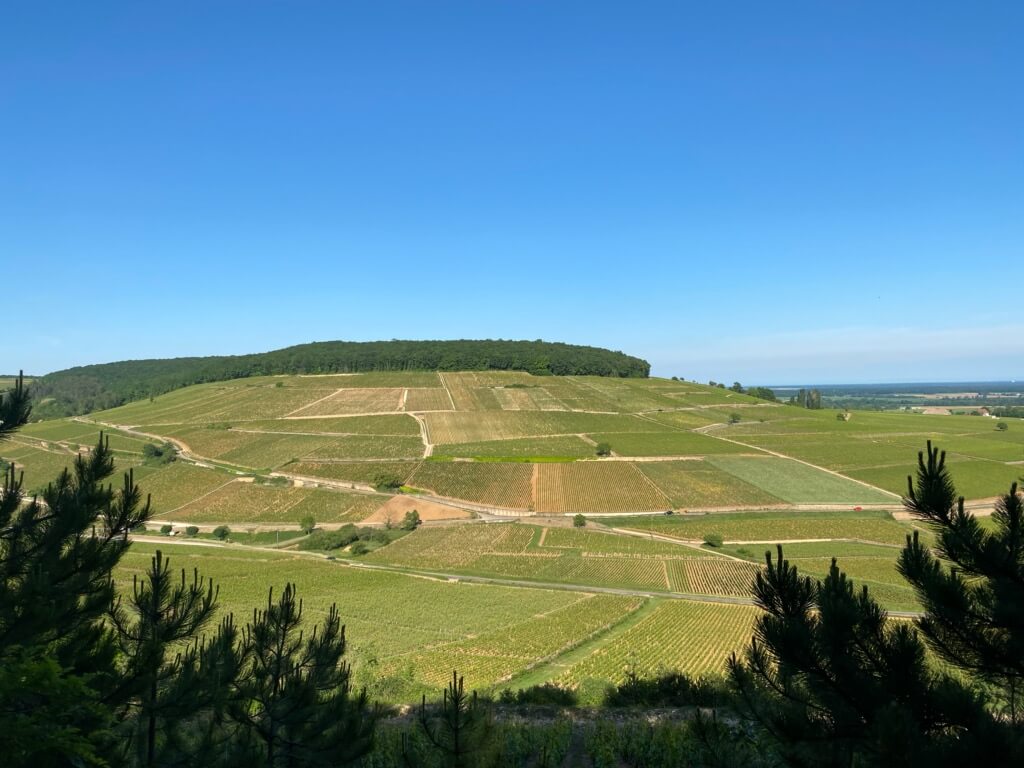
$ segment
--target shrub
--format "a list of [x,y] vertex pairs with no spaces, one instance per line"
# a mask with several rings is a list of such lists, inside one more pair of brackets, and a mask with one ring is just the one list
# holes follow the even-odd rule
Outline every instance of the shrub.
[[403,479],[392,473],[382,472],[374,476],[372,484],[376,490],[384,492],[393,492],[399,490],[403,484]]
[[705,677],[692,679],[677,671],[669,671],[652,678],[642,678],[632,673],[627,674],[627,679],[621,684],[608,690],[605,697],[605,705],[611,707],[639,706],[644,707],[680,707],[689,706],[712,707],[722,705],[728,701],[729,693],[724,680],[716,677]]
[[307,514],[300,519],[300,528],[306,535],[310,535],[314,530],[316,526],[315,518],[311,514]]
[[361,540],[379,544],[385,544],[390,543],[391,537],[383,530],[372,529],[367,533],[359,535]]
[[281,487],[290,485],[293,483],[289,478],[281,476],[270,476],[256,475],[253,480],[254,484],[276,487]]
[[345,547],[359,539],[361,530],[349,523],[338,530],[332,531],[317,530],[297,544],[300,550],[331,550]]
[[607,442],[601,442],[596,445],[595,452],[597,456],[610,456],[612,452],[611,444]]
[[415,530],[421,523],[420,515],[417,510],[413,509],[406,512],[401,526],[402,530],[409,531]]
[[168,442],[165,442],[158,446],[151,443],[146,443],[143,447],[143,451],[144,463],[151,465],[162,465],[170,463],[176,460],[177,456],[177,450],[174,445]]
[[518,705],[563,706],[568,707],[575,706],[579,698],[574,690],[552,683],[546,683],[515,691],[506,689],[500,693],[499,700],[501,704]]
[[708,546],[717,548],[723,546],[723,537],[717,533],[709,533],[704,535],[704,543]]
[[194,525],[190,525],[186,527],[185,532],[188,537],[195,537],[199,532],[198,527]]
[[366,553],[370,550],[365,543],[361,541],[357,541],[352,544],[349,551],[353,555],[358,556]]
[[735,424],[740,422],[742,417],[738,412],[733,412],[729,414],[728,420],[730,424]]
[[164,535],[169,535],[173,529],[172,525],[168,524],[165,524],[160,527],[160,533]]
[[231,532],[229,527],[226,525],[222,525],[216,527],[213,531],[214,537],[222,541],[226,540],[229,536]]
[[584,515],[580,514],[576,514],[573,518],[573,526],[577,528],[582,528],[586,526],[586,519]]
[[1007,431],[1008,429],[1008,424],[1005,422],[999,421],[996,426],[996,429],[1000,431]]

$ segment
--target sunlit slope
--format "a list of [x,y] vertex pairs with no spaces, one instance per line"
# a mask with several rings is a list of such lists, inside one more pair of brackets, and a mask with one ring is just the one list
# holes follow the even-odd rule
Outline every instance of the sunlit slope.
[[[875,505],[896,506],[921,449],[929,438],[956,454],[956,481],[970,498],[992,497],[1024,470],[1024,430],[1015,423],[999,432],[993,420],[976,417],[929,417],[912,414],[857,412],[844,421],[833,411],[812,411],[763,401],[725,389],[672,380],[542,376],[489,372],[445,373],[417,372],[261,377],[194,386],[89,416],[96,424],[114,425],[139,439],[173,439],[192,459],[210,465],[202,471],[284,476],[335,490],[370,493],[382,477],[422,492],[503,513],[599,513]],[[295,512],[308,508],[309,487],[293,494],[235,485],[214,493],[213,504],[173,504],[191,521],[213,521],[211,507],[226,515],[236,501],[241,510],[224,518],[248,522],[297,522]],[[346,501],[327,517],[344,521],[371,514],[374,500]],[[196,483],[196,498],[211,491],[212,482]],[[610,448],[610,455],[598,457],[599,448]]]

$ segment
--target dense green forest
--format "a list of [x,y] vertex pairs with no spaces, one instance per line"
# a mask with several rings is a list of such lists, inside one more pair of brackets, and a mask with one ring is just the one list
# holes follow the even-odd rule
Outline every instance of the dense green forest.
[[160,394],[192,384],[274,374],[337,373],[422,370],[431,371],[505,370],[526,371],[536,375],[591,375],[617,377],[648,377],[651,366],[645,360],[601,348],[540,341],[480,340],[419,341],[394,340],[374,342],[316,342],[250,355],[138,360],[82,366],[51,373],[34,382],[35,415],[43,418],[76,415]]

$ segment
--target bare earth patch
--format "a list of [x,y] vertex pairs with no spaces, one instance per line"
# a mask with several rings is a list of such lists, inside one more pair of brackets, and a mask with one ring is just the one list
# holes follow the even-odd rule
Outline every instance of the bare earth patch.
[[471,518],[471,513],[462,509],[413,497],[399,495],[392,498],[362,522],[367,523],[386,523],[390,514],[391,522],[395,525],[399,525],[408,511],[415,509],[419,514],[421,520],[425,522],[434,521]]

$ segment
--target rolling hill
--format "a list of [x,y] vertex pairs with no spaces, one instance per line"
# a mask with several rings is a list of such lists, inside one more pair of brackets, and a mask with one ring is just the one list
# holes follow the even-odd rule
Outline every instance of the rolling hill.
[[[28,426],[1,452],[5,459],[26,468],[30,487],[50,479],[105,428],[126,465],[135,465],[145,490],[155,489],[159,513],[175,521],[204,523],[295,524],[307,512],[324,522],[345,522],[371,517],[398,489],[449,507],[504,515],[634,513],[768,509],[896,507],[919,450],[931,438],[956,458],[956,480],[969,499],[989,497],[1005,489],[1023,471],[1024,433],[1015,427],[1000,432],[989,418],[858,412],[847,421],[828,411],[813,411],[763,401],[725,389],[672,380],[573,376],[537,376],[523,372],[407,372],[252,377],[196,385],[71,420],[50,420]],[[145,442],[176,442],[184,459],[171,466],[146,466],[141,452]],[[597,456],[601,443],[608,444],[609,456]]]
[[545,341],[477,340],[413,341],[394,340],[371,342],[328,341],[303,344],[269,352],[243,355],[134,360],[76,367],[48,374],[35,381],[37,415],[47,418],[80,414],[162,394],[187,385],[273,374],[311,374],[386,371],[481,371],[492,370],[525,371],[539,375],[591,375],[615,377],[648,377],[650,368],[646,361],[607,349]]

